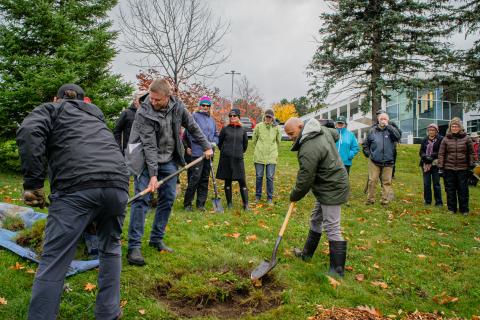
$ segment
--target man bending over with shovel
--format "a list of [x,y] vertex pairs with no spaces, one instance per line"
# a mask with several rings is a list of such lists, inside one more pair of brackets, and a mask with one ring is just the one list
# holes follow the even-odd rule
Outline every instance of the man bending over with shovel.
[[294,143],[291,151],[298,151],[299,170],[297,176],[296,183],[290,195],[290,202],[299,202],[311,189],[316,199],[316,203],[311,215],[309,233],[303,250],[295,249],[295,255],[305,261],[310,260],[318,246],[323,228],[329,240],[330,262],[330,273],[343,277],[346,258],[347,243],[342,237],[340,227],[341,204],[347,202],[349,191],[348,175],[336,148],[336,142],[339,137],[337,130],[323,126],[315,119],[310,119],[305,123],[298,118],[290,118],[285,124],[285,131]]

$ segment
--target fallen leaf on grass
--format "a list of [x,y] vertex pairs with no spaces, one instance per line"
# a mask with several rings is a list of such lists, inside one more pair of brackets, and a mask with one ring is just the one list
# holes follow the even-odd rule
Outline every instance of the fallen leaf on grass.
[[84,291],[88,291],[89,292],[93,291],[96,287],[96,285],[88,282],[84,285]]
[[355,246],[356,249],[360,251],[366,251],[369,249],[365,246]]
[[345,270],[349,271],[353,271],[355,269],[351,266],[347,266],[346,265]]
[[262,287],[262,280],[261,278],[259,279],[252,279],[251,281],[254,287],[258,288]]
[[250,236],[246,236],[246,242],[247,244],[253,241],[257,240],[257,236],[255,235],[248,235]]
[[413,251],[409,248],[405,248],[404,250],[408,253],[411,253]]
[[450,303],[456,302],[460,299],[459,298],[446,295],[446,293],[445,291],[438,295],[434,296],[433,299],[436,303],[442,305]]
[[341,283],[332,277],[328,276],[327,277],[327,278],[329,282],[329,283],[334,289],[338,288],[336,287],[341,284]]
[[418,258],[422,260],[424,260],[426,257],[426,255],[420,254],[416,256],[418,257]]
[[145,315],[146,314],[146,310],[145,309],[141,309],[137,311],[142,315]]
[[5,298],[1,297],[0,298],[0,305],[6,305],[8,302]]
[[241,233],[228,233],[224,235],[227,237],[235,238],[235,239],[239,238],[240,234]]
[[368,312],[368,313],[378,317],[382,317],[382,313],[378,310],[372,306],[373,307],[367,306],[358,306],[357,309],[359,310]]
[[285,248],[284,251],[284,255],[288,257],[293,257],[294,253],[292,252],[294,251],[287,248]]
[[25,271],[25,272],[29,274],[35,274],[36,271],[32,269],[31,270],[30,268]]
[[374,286],[377,286],[382,288],[383,289],[387,289],[388,287],[388,286],[385,282],[377,281],[373,281],[370,283]]
[[189,224],[192,223],[192,220],[187,220],[185,221]]
[[480,242],[480,237],[474,237],[474,241],[475,240],[479,242]]
[[10,269],[15,270],[20,270],[25,269],[25,266],[18,262],[16,262],[14,266],[10,266]]
[[380,269],[380,265],[379,267],[378,263],[374,263],[373,268],[378,269]]
[[8,196],[6,196],[3,198],[3,202],[8,203],[12,203],[12,198]]
[[473,315],[471,320],[480,320],[480,316]]
[[355,280],[360,281],[358,282],[363,282],[365,278],[364,274],[358,274],[355,276]]
[[121,308],[123,308],[127,305],[128,301],[126,300],[121,300],[120,305]]

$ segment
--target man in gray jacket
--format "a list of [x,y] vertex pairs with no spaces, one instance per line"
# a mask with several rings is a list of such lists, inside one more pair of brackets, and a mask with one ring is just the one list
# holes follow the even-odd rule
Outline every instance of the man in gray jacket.
[[[185,166],[184,153],[184,148],[180,138],[180,128],[184,126],[201,147],[207,159],[213,155],[212,147],[181,101],[171,95],[171,87],[166,79],[155,79],[150,86],[148,96],[144,97],[142,104],[136,114],[126,152],[127,163],[131,172],[135,177],[134,182],[135,194],[147,188],[152,192],[158,189],[158,202],[151,232],[149,245],[160,251],[174,252],[163,241],[167,224],[175,198],[176,188],[176,177],[163,184],[160,188],[158,181],[176,171],[178,165]],[[144,231],[145,217],[149,207],[150,194],[137,200],[132,203],[128,239],[128,250],[127,259],[130,264],[139,265],[145,264],[141,251],[141,241]]]
[[102,112],[95,105],[83,102],[84,94],[82,87],[72,84],[66,84],[59,88],[55,103],[46,103],[37,107],[25,118],[17,132],[17,139],[24,180],[24,191],[23,196],[25,204],[35,207],[43,207],[47,204],[43,187],[47,163],[51,190],[49,212],[46,225],[43,250],[33,285],[28,320],[55,319],[58,312],[65,277],[76,250],[77,244],[87,226],[92,222],[96,223],[100,264],[98,279],[99,289],[96,300],[95,315],[97,319],[116,319],[120,314],[121,235],[128,195],[128,172],[121,153],[110,130],[107,126]]

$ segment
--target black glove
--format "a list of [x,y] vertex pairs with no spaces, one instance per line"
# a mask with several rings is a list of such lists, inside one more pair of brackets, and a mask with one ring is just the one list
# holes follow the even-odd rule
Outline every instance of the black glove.
[[424,158],[424,162],[428,164],[433,162],[434,159],[430,156],[425,156]]
[[40,189],[30,190],[24,190],[23,195],[23,200],[26,205],[33,207],[39,207],[42,209],[48,205],[47,201],[46,203],[45,193],[43,188],[38,188]]

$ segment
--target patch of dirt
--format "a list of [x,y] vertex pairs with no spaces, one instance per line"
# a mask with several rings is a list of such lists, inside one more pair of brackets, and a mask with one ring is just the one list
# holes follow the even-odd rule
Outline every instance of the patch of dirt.
[[[317,314],[307,319],[310,320],[385,320],[392,319],[389,317],[384,317],[380,311],[372,307],[362,306],[355,308],[341,308],[333,307],[329,309],[326,309],[321,306],[317,306]],[[407,315],[395,317],[398,319],[407,320],[460,320],[460,318],[447,318],[441,315],[433,313],[425,313],[417,311]]]
[[[173,280],[162,280],[153,287],[152,293],[155,298],[166,305],[170,311],[178,316],[188,318],[196,317],[213,316],[222,319],[238,318],[244,315],[256,315],[278,307],[282,304],[281,295],[285,287],[279,285],[271,275],[264,276],[260,287],[250,281],[250,271],[242,270],[224,270],[207,272],[206,274],[201,271],[186,273],[175,273]],[[185,283],[188,289],[182,288],[182,283]],[[196,283],[193,279],[200,279],[200,283]]]

